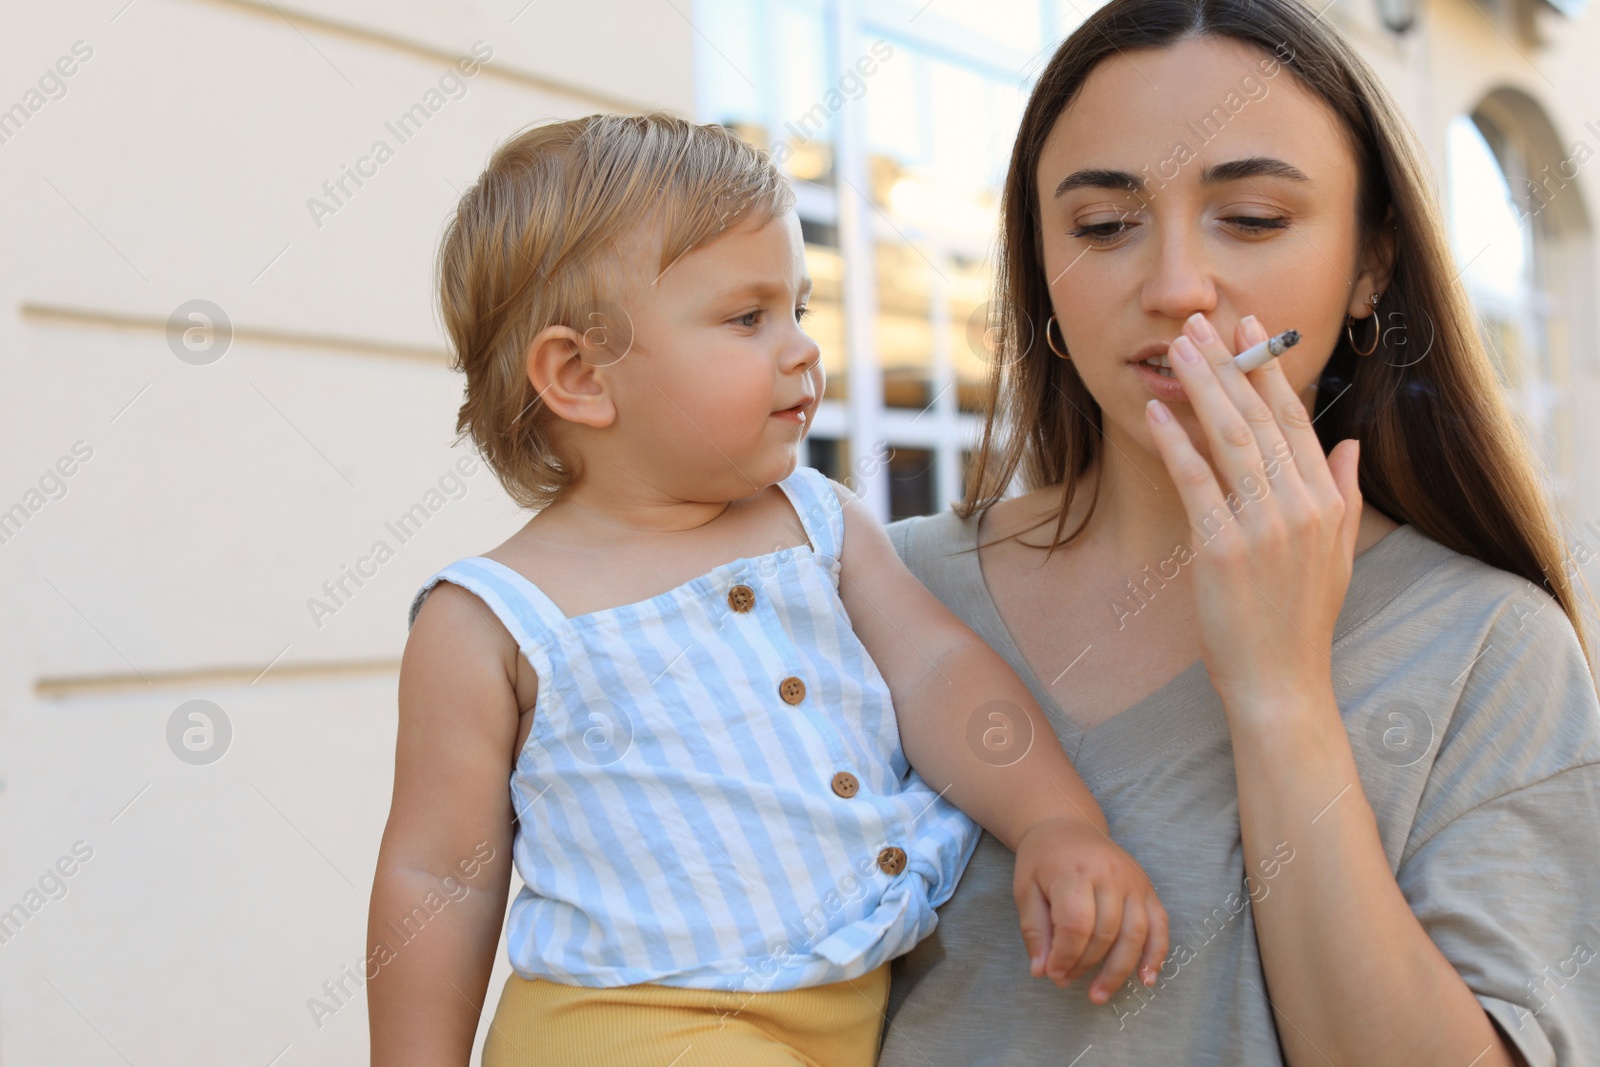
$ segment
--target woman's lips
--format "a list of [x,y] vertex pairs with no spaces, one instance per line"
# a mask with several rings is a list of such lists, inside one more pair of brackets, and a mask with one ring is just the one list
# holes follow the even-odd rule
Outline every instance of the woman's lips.
[[1182,385],[1176,378],[1165,377],[1155,368],[1141,361],[1135,361],[1131,364],[1149,393],[1165,403],[1186,402],[1187,398]]

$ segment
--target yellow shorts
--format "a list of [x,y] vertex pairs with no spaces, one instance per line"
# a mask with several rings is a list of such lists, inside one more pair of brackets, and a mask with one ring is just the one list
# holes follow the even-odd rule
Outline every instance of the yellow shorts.
[[888,962],[854,980],[794,990],[739,992],[673,987],[650,983],[608,988],[579,987],[511,975],[505,984],[484,1049],[481,1067],[550,1067],[593,1064],[618,1067],[873,1067],[877,1058],[889,987]]

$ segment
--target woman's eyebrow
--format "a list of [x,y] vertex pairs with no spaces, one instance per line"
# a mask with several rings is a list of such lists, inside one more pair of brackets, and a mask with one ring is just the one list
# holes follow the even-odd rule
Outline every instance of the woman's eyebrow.
[[[1300,169],[1285,161],[1272,157],[1254,156],[1211,165],[1202,170],[1200,178],[1201,184],[1217,184],[1256,176],[1279,177],[1312,185],[1311,179]],[[1071,173],[1058,184],[1053,195],[1057,198],[1072,189],[1085,187],[1117,189],[1142,193],[1147,192],[1147,184],[1143,177],[1128,171],[1100,168],[1086,168]]]

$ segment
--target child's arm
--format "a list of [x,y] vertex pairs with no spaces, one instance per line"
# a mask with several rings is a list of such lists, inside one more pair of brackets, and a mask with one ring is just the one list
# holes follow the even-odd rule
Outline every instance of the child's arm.
[[440,582],[420,608],[403,654],[399,683],[399,718],[392,806],[380,848],[369,912],[366,970],[372,1067],[408,1064],[468,1064],[503,923],[510,879],[513,815],[508,785],[519,718],[514,689],[516,651],[508,634],[476,596],[448,582]]
[[[1063,987],[1104,958],[1089,995],[1103,1003],[1138,965],[1147,985],[1167,953],[1167,917],[1149,880],[1137,863],[1110,840],[1102,811],[1059,745],[1051,725],[1026,686],[1005,661],[906,570],[882,527],[846,488],[833,483],[846,517],[839,592],[856,632],[890,687],[906,755],[923,779],[1018,854],[1014,892],[1034,976],[1046,974]],[[1033,740],[1023,756],[1003,766],[984,760],[969,739],[972,716],[988,721],[981,707],[999,700],[1012,730]]]

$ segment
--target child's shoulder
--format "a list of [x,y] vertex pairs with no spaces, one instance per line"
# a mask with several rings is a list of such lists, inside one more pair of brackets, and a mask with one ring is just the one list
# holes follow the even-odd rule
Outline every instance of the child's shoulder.
[[413,597],[408,620],[408,636],[402,658],[402,689],[463,694],[468,686],[485,696],[514,701],[516,708],[532,708],[539,686],[539,672],[527,656],[543,626],[516,585],[521,578],[512,569],[488,556],[479,555],[457,558],[431,575]]
[[430,602],[470,604],[470,600],[477,591],[474,587],[483,581],[476,564],[490,557],[481,555],[461,556],[441,566],[429,575],[413,595],[409,606],[407,624],[409,629],[414,628],[425,604]]
[[561,611],[525,573],[528,553],[510,548],[515,537],[485,553],[457,558],[432,573],[413,596],[408,613],[408,630],[416,626],[426,603],[438,599],[450,605],[447,613],[451,625],[474,620],[499,644],[516,650],[525,648],[543,631],[561,619]]
[[402,658],[402,682],[432,688],[469,677],[515,677],[517,651],[504,620],[484,607],[487,601],[482,591],[462,583],[445,579],[449,566],[430,578],[412,601],[406,642]]

